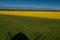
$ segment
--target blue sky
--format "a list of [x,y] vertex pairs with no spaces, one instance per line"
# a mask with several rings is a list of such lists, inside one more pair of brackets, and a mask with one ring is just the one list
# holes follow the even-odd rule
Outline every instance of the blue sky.
[[[31,8],[35,8],[39,9],[37,8],[42,9],[51,9],[56,10],[60,10],[60,0],[0,0],[0,8],[13,8],[13,7],[18,8],[24,7],[25,8],[29,7]],[[2,6],[3,6],[4,7],[2,7]]]

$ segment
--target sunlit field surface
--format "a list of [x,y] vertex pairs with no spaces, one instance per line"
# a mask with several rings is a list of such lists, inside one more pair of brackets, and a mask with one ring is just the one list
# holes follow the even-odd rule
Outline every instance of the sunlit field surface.
[[27,37],[31,40],[33,40],[41,34],[41,36],[37,39],[40,40],[38,39],[43,40],[60,40],[60,12],[53,12],[49,11],[51,12],[47,11],[0,11],[0,40],[8,40],[12,39],[9,37],[7,32],[9,32],[12,36],[12,37],[16,34],[20,32],[24,32],[22,33],[26,34]]
[[60,12],[56,12],[46,11],[0,11],[0,14],[6,14],[11,15],[24,16],[28,16],[35,17],[48,18],[56,19],[60,19]]

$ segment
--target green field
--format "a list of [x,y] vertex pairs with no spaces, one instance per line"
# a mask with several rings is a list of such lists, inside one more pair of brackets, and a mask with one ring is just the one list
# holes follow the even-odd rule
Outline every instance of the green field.
[[[60,40],[60,20],[54,19],[50,19],[40,18],[36,18],[23,16],[14,16],[4,15],[0,15],[0,40],[9,40],[10,38],[7,33],[7,32],[11,32],[9,33],[13,36],[18,33],[21,32],[25,33],[30,40],[31,40],[35,39],[37,35],[40,34],[41,34],[43,35],[39,38],[42,40]],[[37,32],[38,34],[36,34]]]

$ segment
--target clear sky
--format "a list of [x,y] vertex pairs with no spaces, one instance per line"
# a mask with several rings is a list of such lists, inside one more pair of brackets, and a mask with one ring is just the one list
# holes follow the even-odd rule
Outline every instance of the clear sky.
[[[3,8],[3,7],[11,7],[12,8],[12,7],[15,7],[18,8],[18,7],[32,7],[32,8],[42,8],[42,9],[55,9],[55,10],[60,10],[60,0],[0,0],[0,9],[1,7]],[[4,6],[2,7],[2,6]]]

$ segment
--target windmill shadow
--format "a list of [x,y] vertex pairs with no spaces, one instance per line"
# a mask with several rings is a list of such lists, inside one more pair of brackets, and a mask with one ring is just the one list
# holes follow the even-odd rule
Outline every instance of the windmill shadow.
[[9,40],[29,40],[29,39],[24,33],[20,32],[18,34],[14,34],[16,35],[12,37],[8,31],[8,35],[9,35],[11,39]]
[[[11,39],[9,40],[30,40],[24,33],[20,32],[17,34],[15,34],[12,38],[12,35],[10,35],[9,31],[8,34]],[[34,40],[42,40],[40,39],[42,35],[43,34],[37,33],[39,34],[34,34],[37,35],[35,39],[34,37]],[[45,40],[44,38],[43,40]]]

